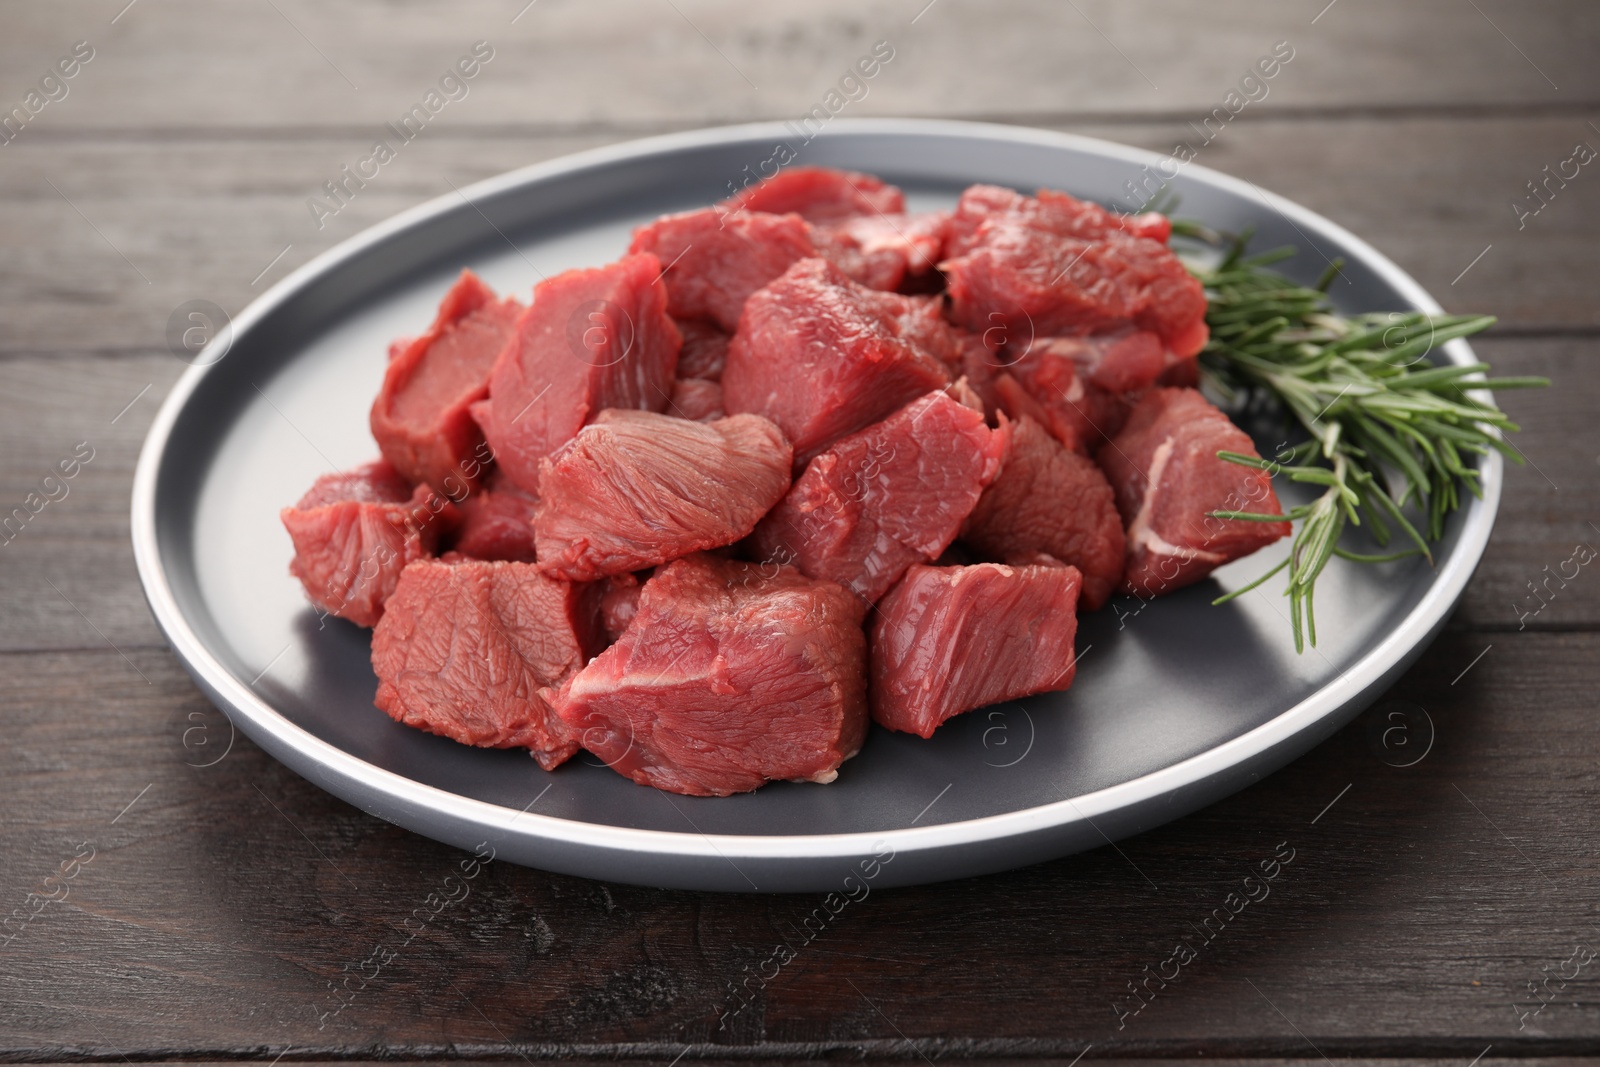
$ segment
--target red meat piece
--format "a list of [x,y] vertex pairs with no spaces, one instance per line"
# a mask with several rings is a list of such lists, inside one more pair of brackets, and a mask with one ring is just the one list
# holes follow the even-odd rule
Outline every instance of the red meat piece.
[[834,583],[807,578],[792,569],[729,561],[699,554],[670,563],[643,586],[634,622],[616,644],[598,656],[563,689],[555,708],[585,746],[618,772],[642,784],[689,795],[723,795],[755,789],[769,780],[833,781],[839,765],[859,749],[867,729],[864,603]]
[[478,483],[486,457],[475,454],[483,444],[483,434],[469,412],[469,406],[487,395],[489,373],[524,308],[516,299],[500,300],[472,271],[464,271],[442,302],[433,325],[391,359],[370,414],[370,428],[385,458],[411,482],[425,482],[453,500],[460,500]]
[[641,590],[640,580],[633,574],[627,573],[608,577],[595,585],[600,591],[598,604],[599,622],[608,645],[617,641],[631,624],[637,613]]
[[1076,608],[1080,578],[1076,568],[1056,566],[1009,566],[987,563],[953,567],[915,566],[879,605],[871,627],[871,704],[874,721],[888,728],[929,738],[940,724],[957,714],[1002,701],[1069,687],[1075,674]]
[[584,587],[543,577],[527,563],[466,561],[453,564],[430,560],[407,566],[373,635],[370,658],[379,680],[375,704],[399,722],[471,745],[496,748],[527,747],[547,771],[562,763],[578,749],[578,742],[541,694],[542,689],[564,683],[582,667],[599,643],[585,611]]
[[675,320],[683,339],[677,370],[681,377],[720,381],[731,336],[713,323],[695,319],[680,319]]
[[[804,462],[838,438],[876,422],[917,397],[947,384],[951,377],[943,359],[960,350],[954,338],[926,313],[930,300],[873,291],[849,280],[824,259],[809,259],[796,264],[779,279],[750,298],[730,348],[722,382],[728,412],[751,412],[772,418],[794,445],[797,462]],[[937,353],[925,346],[929,335],[943,332],[949,348]]]
[[944,227],[943,258],[951,258],[965,254],[981,243],[980,232],[985,222],[1013,214],[1029,225],[1062,236],[1098,240],[1116,232],[1166,243],[1170,236],[1170,220],[1163,214],[1152,212],[1135,215],[1118,214],[1058,191],[1042,189],[1032,199],[1011,189],[989,185],[974,185],[965,190],[954,212],[950,213]]
[[984,492],[962,528],[961,539],[984,559],[1016,565],[1035,563],[1040,553],[1077,567],[1083,576],[1082,597],[1086,609],[1096,610],[1106,602],[1122,580],[1126,540],[1114,493],[1104,475],[1090,458],[1067,450],[1034,420],[1023,417],[1013,427],[1009,454],[998,478]]
[[812,460],[783,501],[757,526],[754,543],[762,559],[795,564],[806,575],[834,580],[870,601],[878,600],[912,564],[938,557],[951,543],[982,492],[1000,471],[1009,432],[989,430],[981,413],[940,391],[914,402],[882,422],[841,440]]
[[536,494],[524,492],[496,468],[473,494],[459,504],[460,519],[451,549],[473,559],[533,562],[536,557],[533,530],[533,519],[538,498]]
[[442,535],[455,523],[455,507],[424,486],[413,487],[386,461],[380,460],[354,470],[321,476],[295,506],[282,509],[280,517],[296,548],[289,570],[302,583],[312,603],[327,613],[370,628],[379,620],[405,565],[431,555]]
[[681,418],[696,421],[709,421],[720,419],[725,416],[722,388],[718,382],[691,378],[680,378],[675,383],[668,411]]
[[1249,511],[1273,516],[1282,512],[1268,473],[1222,460],[1216,454],[1223,450],[1258,456],[1251,439],[1194,389],[1152,389],[1134,408],[1121,432],[1099,452],[1098,460],[1113,488],[1127,531],[1127,555],[1123,590],[1146,598],[1198,582],[1218,566],[1251,553],[1291,532],[1291,523],[1214,519],[1211,511]]
[[635,230],[629,252],[654,254],[667,268],[664,279],[674,317],[708,319],[730,333],[736,329],[746,298],[782,274],[796,261],[816,254],[808,224],[798,216],[745,212],[729,215],[710,208],[664,217]]
[[788,168],[743,190],[718,205],[726,211],[749,211],[779,214],[794,213],[813,223],[835,222],[857,216],[904,213],[905,207],[902,191],[870,174],[821,167],[803,166]]
[[1170,360],[1154,333],[1127,330],[1086,337],[1055,337],[1035,339],[1018,354],[1008,347],[1000,357],[1014,356],[1001,373],[1014,381],[1011,385],[996,377],[995,395],[1000,407],[1015,418],[1025,414],[1039,419],[1063,445],[1077,451],[1091,452],[1120,429],[1137,395],[1160,379],[1167,369],[1194,362]]
[[605,411],[543,466],[535,531],[540,570],[576,581],[643,569],[703,549],[731,544],[749,534],[761,517],[789,487],[792,452],[776,426],[759,416],[741,415],[700,423],[665,415],[631,411]]
[[822,254],[853,279],[873,289],[893,291],[930,274],[939,258],[948,212],[914,215],[865,215],[813,227],[813,237]]
[[472,407],[499,464],[511,480],[527,491],[537,491],[539,462],[572,438],[589,419],[604,408],[634,408],[661,411],[670,398],[681,339],[666,311],[667,293],[660,280],[661,264],[653,255],[630,255],[603,268],[568,271],[537,284],[533,305],[522,316],[491,374],[488,399]]
[[943,270],[947,278],[955,321],[974,330],[1004,323],[1012,337],[1099,333],[1133,326],[1156,333],[1175,358],[1196,355],[1207,339],[1204,290],[1162,241],[1151,238],[1164,224],[1137,223],[1056,192],[1043,200],[1007,199],[1007,191],[991,189],[968,191],[946,231]]

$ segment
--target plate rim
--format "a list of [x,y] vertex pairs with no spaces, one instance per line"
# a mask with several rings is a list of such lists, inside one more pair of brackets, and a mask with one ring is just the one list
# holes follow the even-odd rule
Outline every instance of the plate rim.
[[[222,664],[186,619],[162,564],[156,512],[158,477],[174,426],[197,387],[221,360],[202,359],[180,376],[152,422],[136,465],[131,502],[131,534],[136,567],[153,616],[188,673],[228,715],[242,715],[272,757],[311,778],[278,750],[288,748],[330,773],[367,789],[367,811],[375,795],[399,808],[424,808],[481,827],[485,833],[544,839],[584,850],[597,848],[665,859],[848,860],[887,846],[897,855],[995,843],[1079,824],[1194,789],[1212,777],[1269,756],[1339,713],[1426,644],[1452,611],[1483,556],[1498,512],[1505,461],[1493,450],[1480,468],[1482,498],[1468,498],[1457,543],[1414,608],[1368,652],[1308,697],[1241,735],[1165,767],[1098,790],[1019,810],[949,823],[845,833],[781,835],[735,835],[622,827],[512,809],[422,783],[367,762],[293,723]],[[412,206],[338,243],[279,280],[232,319],[229,343],[315,279],[401,232],[455,208],[553,177],[613,163],[724,143],[780,137],[792,132],[780,121],[703,128],[639,138],[566,155],[503,173]],[[939,119],[863,118],[834,120],[822,136],[933,135],[1070,149],[1154,168],[1166,155],[1078,134],[994,123]],[[1305,223],[1337,238],[1408,302],[1431,315],[1444,310],[1414,278],[1367,242],[1337,223],[1253,183],[1195,163],[1185,168],[1215,186],[1258,200],[1300,229]],[[1440,349],[1453,364],[1476,363],[1469,344],[1458,338]],[[313,779],[314,784],[344,796],[331,782]]]

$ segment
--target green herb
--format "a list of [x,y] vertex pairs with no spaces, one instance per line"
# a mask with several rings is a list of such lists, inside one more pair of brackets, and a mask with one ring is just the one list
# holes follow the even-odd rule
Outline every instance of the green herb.
[[[1481,497],[1477,458],[1495,449],[1519,464],[1523,459],[1500,435],[1519,429],[1481,390],[1545,386],[1544,378],[1485,378],[1487,364],[1431,366],[1426,357],[1438,344],[1481,332],[1496,321],[1491,316],[1431,316],[1424,313],[1341,315],[1325,295],[1342,264],[1332,264],[1315,287],[1299,286],[1268,267],[1295,254],[1291,247],[1245,257],[1248,232],[1238,237],[1215,267],[1189,267],[1206,289],[1211,337],[1199,360],[1212,386],[1234,399],[1269,398],[1306,432],[1307,439],[1268,460],[1222,451],[1223,459],[1324,488],[1321,496],[1282,515],[1217,510],[1215,517],[1248,521],[1301,520],[1287,558],[1264,576],[1214,602],[1220,604],[1249,591],[1287,567],[1291,622],[1297,651],[1317,642],[1313,606],[1315,582],[1333,556],[1359,562],[1382,562],[1417,554],[1432,560],[1430,544],[1442,538],[1446,518],[1462,503],[1463,491]],[[1409,547],[1384,555],[1363,555],[1339,547],[1347,527],[1364,525],[1381,547],[1397,535]],[[1193,223],[1176,223],[1173,232],[1218,242],[1219,236]]]

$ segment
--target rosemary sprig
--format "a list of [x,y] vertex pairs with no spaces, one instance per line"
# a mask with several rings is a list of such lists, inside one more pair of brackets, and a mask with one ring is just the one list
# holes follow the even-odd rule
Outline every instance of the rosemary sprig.
[[[1255,581],[1214,601],[1219,604],[1246,593],[1287,568],[1291,623],[1297,652],[1316,642],[1314,595],[1316,580],[1333,557],[1370,564],[1420,554],[1432,562],[1431,544],[1443,536],[1445,521],[1468,493],[1481,497],[1477,459],[1493,449],[1520,464],[1523,458],[1501,438],[1519,428],[1480,390],[1547,386],[1544,378],[1485,378],[1487,364],[1431,366],[1426,356],[1445,341],[1478,333],[1496,322],[1492,316],[1432,316],[1421,313],[1343,315],[1335,311],[1325,293],[1342,265],[1334,262],[1313,288],[1295,284],[1269,267],[1295,254],[1291,247],[1245,257],[1248,232],[1236,238],[1216,266],[1189,268],[1206,288],[1211,336],[1199,359],[1207,379],[1224,395],[1247,400],[1266,398],[1278,406],[1308,437],[1267,460],[1223,451],[1220,458],[1325,489],[1316,499],[1275,516],[1241,511],[1213,511],[1215,517],[1248,521],[1300,520],[1287,559]],[[1364,524],[1381,547],[1398,534],[1409,547],[1380,556],[1353,552],[1339,546],[1346,527]],[[1193,223],[1175,223],[1173,232],[1214,241],[1219,236]]]

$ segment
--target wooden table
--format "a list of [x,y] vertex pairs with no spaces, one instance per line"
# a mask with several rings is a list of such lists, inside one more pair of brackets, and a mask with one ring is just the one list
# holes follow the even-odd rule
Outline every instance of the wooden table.
[[[1540,607],[1530,591],[1583,544],[1600,545],[1600,299],[1600,171],[1589,165],[1524,218],[1511,205],[1581,142],[1600,147],[1600,9],[1579,0],[1468,0],[1161,3],[911,0],[744,5],[721,0],[654,0],[633,4],[482,0],[453,4],[78,0],[0,8],[0,108],[11,108],[81,40],[94,52],[0,151],[0,498],[7,512],[83,442],[93,458],[1,551],[0,910],[67,888],[0,948],[0,1059],[24,1061],[619,1058],[643,1060],[937,1059],[1408,1058],[1468,1062],[1600,1054],[1600,910],[1599,570],[1585,566]],[[807,897],[723,896],[611,886],[494,863],[468,900],[440,918],[347,1004],[337,994],[461,855],[343,805],[239,739],[221,760],[228,727],[179,669],[144,606],[128,547],[128,495],[135,455],[159,402],[183,368],[165,338],[173,308],[203,298],[235,312],[289,269],[395,211],[511,167],[652,132],[803,114],[880,38],[896,55],[848,114],[979,118],[1081,132],[1164,151],[1223,99],[1257,58],[1288,40],[1295,57],[1200,158],[1323,212],[1378,245],[1455,311],[1488,310],[1502,320],[1477,348],[1501,373],[1550,375],[1553,389],[1504,396],[1530,464],[1511,469],[1494,539],[1451,625],[1374,715],[1421,706],[1434,724],[1431,750],[1411,767],[1369,742],[1372,715],[1245,793],[1116,847],[968,882],[872,893],[719,1029],[738,981],[817,901]],[[479,78],[345,208],[319,228],[305,202],[480,39],[495,51]],[[1130,994],[1280,841],[1295,855],[1273,887],[1132,1014]]]

